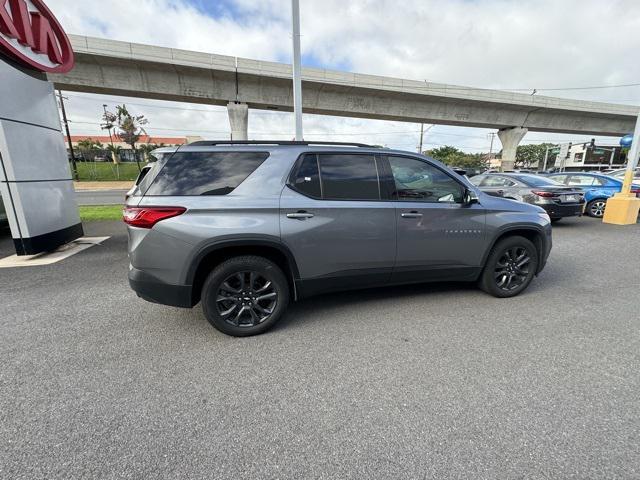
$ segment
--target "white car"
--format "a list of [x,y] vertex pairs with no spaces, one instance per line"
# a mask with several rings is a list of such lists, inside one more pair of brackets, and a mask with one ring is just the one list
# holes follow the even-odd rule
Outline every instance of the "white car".
[[[618,169],[607,173],[605,174],[607,175],[623,179],[625,175],[626,171],[626,169]],[[635,169],[634,176],[634,180],[640,180],[640,167],[639,167]]]

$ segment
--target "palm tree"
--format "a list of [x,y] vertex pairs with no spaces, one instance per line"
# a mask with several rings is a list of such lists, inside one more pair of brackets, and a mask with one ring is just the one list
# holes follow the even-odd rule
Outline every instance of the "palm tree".
[[119,130],[117,136],[125,143],[131,146],[139,169],[141,170],[139,159],[137,154],[136,145],[142,134],[146,134],[144,127],[148,122],[144,115],[132,116],[128,110],[125,104],[116,106],[116,113],[105,111],[103,118],[105,122],[105,127],[117,125]]

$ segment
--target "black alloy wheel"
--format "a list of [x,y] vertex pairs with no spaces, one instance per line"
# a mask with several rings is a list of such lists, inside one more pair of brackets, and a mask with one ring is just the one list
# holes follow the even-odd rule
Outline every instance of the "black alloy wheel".
[[275,263],[265,258],[257,256],[238,256],[222,262],[209,274],[202,289],[201,299],[204,313],[208,321],[217,329],[226,334],[234,336],[248,336],[260,334],[272,327],[283,315],[289,303],[289,285],[283,272]]
[[537,272],[539,260],[537,249],[531,241],[521,236],[511,236],[500,240],[493,248],[488,258],[483,272],[479,280],[479,287],[491,295],[501,298],[512,297],[517,295],[526,289]]

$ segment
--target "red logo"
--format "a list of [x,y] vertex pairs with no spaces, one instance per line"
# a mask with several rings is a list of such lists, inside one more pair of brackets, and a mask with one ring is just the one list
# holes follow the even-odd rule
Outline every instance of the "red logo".
[[69,40],[58,21],[44,4],[42,0],[0,0],[0,51],[39,71],[55,73],[66,73],[74,67],[74,54]]

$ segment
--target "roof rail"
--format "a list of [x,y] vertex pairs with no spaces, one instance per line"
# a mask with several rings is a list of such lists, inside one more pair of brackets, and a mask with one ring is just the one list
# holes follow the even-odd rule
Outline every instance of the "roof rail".
[[383,148],[381,147],[360,143],[344,142],[312,141],[293,141],[271,140],[257,140],[219,141],[212,140],[212,141],[204,140],[206,141],[198,141],[188,144],[188,146],[206,146],[229,145],[280,145],[301,146],[316,145],[339,146],[348,146],[364,148]]

